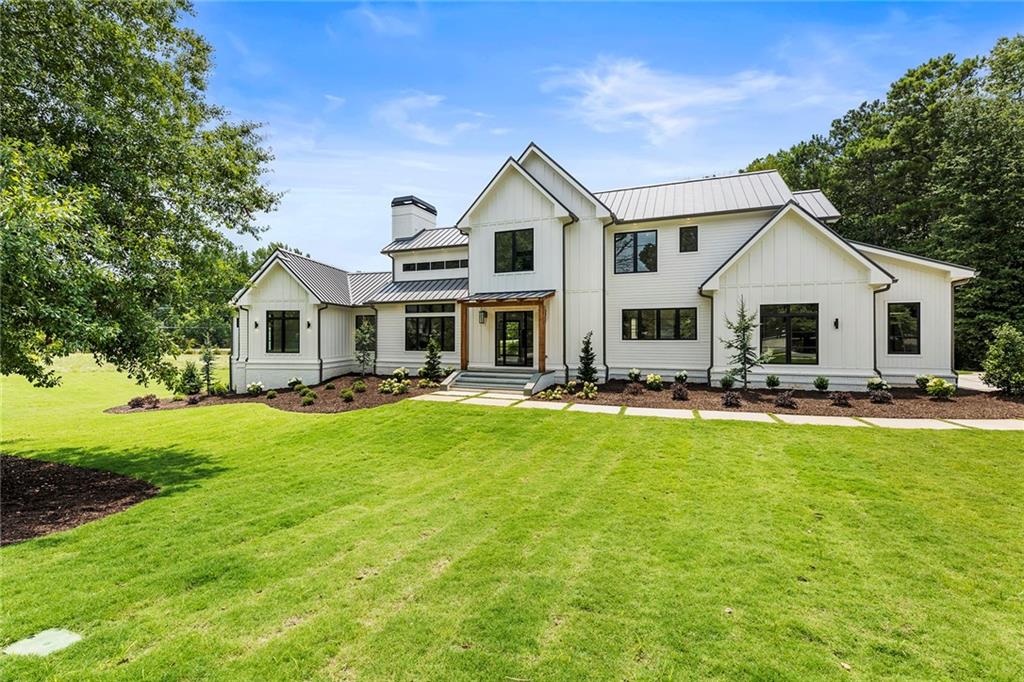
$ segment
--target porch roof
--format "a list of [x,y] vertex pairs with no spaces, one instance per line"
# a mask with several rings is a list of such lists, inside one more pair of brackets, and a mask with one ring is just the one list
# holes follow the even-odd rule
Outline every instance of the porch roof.
[[396,281],[389,283],[375,292],[367,303],[386,303],[436,301],[453,301],[465,297],[468,293],[468,278],[451,278],[449,279],[415,280]]
[[526,291],[511,291],[480,293],[465,296],[459,299],[461,303],[480,303],[514,301],[540,301],[555,295],[555,290],[528,290]]

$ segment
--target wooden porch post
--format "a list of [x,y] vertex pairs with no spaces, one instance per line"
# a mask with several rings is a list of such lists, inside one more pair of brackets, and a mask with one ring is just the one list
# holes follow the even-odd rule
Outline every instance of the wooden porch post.
[[468,316],[467,312],[468,306],[466,303],[460,303],[461,317],[460,342],[460,367],[463,371],[468,368]]
[[539,353],[539,361],[538,365],[540,374],[546,372],[546,312],[545,301],[542,299],[537,307],[538,311]]

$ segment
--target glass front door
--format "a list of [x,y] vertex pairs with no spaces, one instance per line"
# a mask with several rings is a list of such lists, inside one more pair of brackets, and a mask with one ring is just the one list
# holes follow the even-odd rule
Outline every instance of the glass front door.
[[531,367],[533,363],[533,313],[529,311],[499,311],[496,315],[496,359],[495,364],[499,366],[520,366]]

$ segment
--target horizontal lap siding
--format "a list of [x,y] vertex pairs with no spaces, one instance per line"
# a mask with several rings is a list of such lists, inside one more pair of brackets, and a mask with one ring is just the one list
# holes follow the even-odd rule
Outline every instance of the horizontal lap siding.
[[460,260],[468,258],[469,250],[467,246],[455,248],[414,251],[393,254],[394,262],[394,281],[414,281],[434,279],[440,279],[463,278],[468,277],[468,268],[457,268],[434,270],[403,271],[403,264],[428,261]]
[[405,367],[413,373],[424,364],[425,351],[405,351],[405,317],[455,316],[455,351],[442,353],[442,364],[456,368],[459,364],[460,338],[460,328],[459,309],[457,304],[455,313],[433,314],[405,314],[405,304],[382,304],[377,306],[377,373],[389,373],[399,367]]

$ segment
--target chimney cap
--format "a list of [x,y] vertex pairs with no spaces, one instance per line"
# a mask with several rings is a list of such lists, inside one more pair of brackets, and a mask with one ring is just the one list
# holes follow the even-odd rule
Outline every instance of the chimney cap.
[[413,195],[408,195],[406,196],[396,197],[392,199],[391,204],[392,207],[407,205],[414,205],[436,216],[437,214],[437,209],[432,205]]

